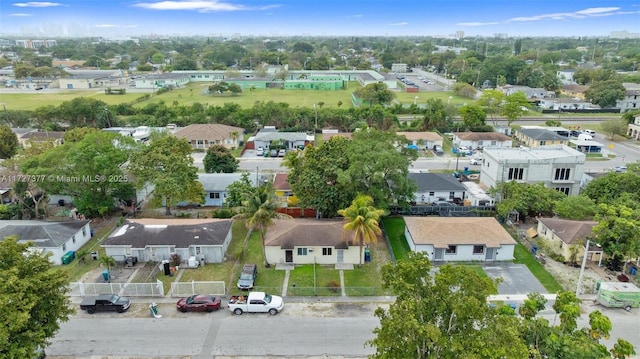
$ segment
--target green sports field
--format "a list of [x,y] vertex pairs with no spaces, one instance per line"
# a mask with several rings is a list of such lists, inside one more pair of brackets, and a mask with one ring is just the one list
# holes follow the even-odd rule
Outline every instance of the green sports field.
[[[333,91],[267,89],[248,91],[236,96],[228,95],[218,96],[205,93],[209,84],[201,83],[192,83],[185,87],[177,89],[158,95],[153,95],[150,99],[137,103],[136,106],[143,106],[148,103],[162,101],[167,104],[179,103],[187,106],[194,103],[207,104],[213,106],[221,106],[227,103],[235,103],[244,108],[250,108],[257,102],[280,102],[287,103],[292,107],[311,107],[315,104],[323,102],[323,107],[338,108],[338,104],[342,102],[340,108],[351,108],[351,93],[361,87],[358,82],[350,82],[345,90]],[[124,95],[105,95],[104,89],[94,90],[62,90],[54,92],[12,93],[0,93],[0,104],[4,105],[7,110],[32,110],[39,107],[49,105],[57,106],[63,102],[78,97],[90,97],[112,105],[131,102],[149,93],[128,93]],[[429,98],[439,98],[444,102],[458,105],[473,101],[457,96],[449,91],[412,93],[395,92],[397,101],[403,104],[424,104]],[[418,96],[417,101],[414,96]]]

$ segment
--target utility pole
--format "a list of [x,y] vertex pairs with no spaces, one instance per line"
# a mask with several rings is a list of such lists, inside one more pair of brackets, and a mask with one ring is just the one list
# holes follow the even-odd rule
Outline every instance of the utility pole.
[[576,292],[576,296],[579,296],[581,293],[581,288],[583,276],[586,264],[589,247],[590,241],[591,240],[587,239],[586,244],[584,251],[584,254],[577,284]]

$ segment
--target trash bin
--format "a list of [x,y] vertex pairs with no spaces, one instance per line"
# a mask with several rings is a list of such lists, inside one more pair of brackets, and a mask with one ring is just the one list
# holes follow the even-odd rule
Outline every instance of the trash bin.
[[90,236],[93,237],[94,235],[94,229],[90,229]]
[[370,257],[370,250],[369,248],[365,248],[364,253],[364,258],[365,262],[370,262],[371,258]]
[[98,252],[96,251],[92,252],[91,251],[91,256],[92,260],[98,260]]
[[163,263],[163,273],[166,275],[171,276],[172,274],[170,268],[170,264],[168,261],[165,263]]
[[633,266],[630,266],[629,270],[629,274],[632,275],[636,275],[637,273],[637,267]]
[[103,278],[106,282],[110,281],[110,275],[109,270],[104,270],[102,273]]
[[596,284],[596,288],[597,292],[599,290],[601,285],[601,281],[597,281]]
[[73,251],[67,251],[61,258],[62,264],[66,264],[65,265],[70,263],[74,260],[75,256],[75,252]]
[[538,250],[537,246],[532,246],[531,253],[532,251],[532,254],[536,255],[537,253],[537,248]]

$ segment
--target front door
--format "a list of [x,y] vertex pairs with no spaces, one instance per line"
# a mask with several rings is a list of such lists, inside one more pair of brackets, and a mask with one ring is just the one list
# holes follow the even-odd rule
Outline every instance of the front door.
[[495,261],[496,258],[495,257],[496,248],[487,248],[486,250],[485,261]]
[[344,250],[342,249],[337,249],[337,263],[343,263],[344,259]]
[[291,250],[285,250],[285,262],[288,263],[292,263],[293,261],[293,251]]
[[435,255],[434,260],[437,261],[442,261],[444,257],[444,249],[435,249]]

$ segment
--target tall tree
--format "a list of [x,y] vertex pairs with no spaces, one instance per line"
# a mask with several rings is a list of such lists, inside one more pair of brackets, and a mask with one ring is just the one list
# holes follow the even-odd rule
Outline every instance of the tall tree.
[[386,105],[391,103],[395,97],[395,94],[391,91],[389,89],[386,84],[379,82],[369,84],[355,91],[354,94],[361,99],[366,102],[371,106],[377,104],[382,105]]
[[603,108],[612,107],[616,105],[616,101],[624,98],[625,93],[625,89],[620,80],[613,79],[593,83],[585,92],[585,98],[594,104],[598,105]]
[[194,203],[204,203],[204,191],[202,185],[198,180],[197,169],[193,164],[193,159],[191,155],[191,145],[184,139],[179,139],[174,136],[164,136],[154,140],[147,146],[133,153],[130,163],[129,168],[136,180],[137,187],[141,187],[149,183],[155,185],[154,194],[165,200],[166,216],[171,214],[171,206],[182,201],[188,201]]
[[34,351],[38,348],[45,347],[59,329],[60,323],[68,320],[73,311],[67,294],[68,288],[68,280],[67,273],[63,271],[54,271],[47,255],[42,254],[33,248],[31,244],[20,243],[16,237],[8,237],[0,240],[0,309],[0,320],[3,324],[0,328],[0,357],[7,358],[32,358]]
[[527,358],[527,347],[520,337],[518,318],[512,315],[498,315],[498,311],[489,307],[486,296],[497,293],[497,282],[485,277],[466,267],[446,265],[441,267],[435,275],[431,275],[432,266],[425,253],[419,252],[410,252],[407,258],[395,264],[386,264],[382,270],[383,288],[392,290],[396,295],[396,300],[388,309],[378,308],[374,314],[380,319],[380,326],[374,329],[375,338],[368,342],[376,351],[371,358]]
[[213,145],[209,147],[203,160],[204,168],[206,173],[232,173],[236,171],[239,165],[239,161],[235,158],[227,148],[221,145]]
[[525,114],[529,105],[526,96],[523,92],[517,92],[505,97],[504,101],[501,105],[500,113],[507,119],[509,125],[521,117]]
[[492,120],[494,127],[496,124],[497,117],[501,111],[501,107],[505,97],[504,93],[499,90],[488,89],[483,91],[481,97],[477,100],[476,104],[483,107]]
[[268,183],[246,193],[242,205],[239,209],[239,214],[233,217],[237,219],[245,220],[246,227],[249,231],[243,244],[242,254],[245,251],[248,239],[253,231],[258,231],[262,244],[264,263],[265,267],[270,267],[266,255],[265,235],[268,227],[272,225],[274,218],[281,219],[287,219],[292,217],[285,214],[281,214],[276,211],[279,201],[271,184]]
[[601,128],[603,132],[610,135],[612,141],[616,135],[623,136],[627,133],[628,122],[624,119],[609,119],[601,122]]
[[0,159],[7,159],[12,157],[16,154],[19,144],[17,136],[8,126],[4,125],[0,125]]
[[378,209],[373,206],[373,199],[367,195],[358,195],[352,202],[351,206],[344,209],[339,210],[338,214],[344,217],[345,224],[343,226],[345,233],[352,235],[351,242],[359,245],[360,249],[360,265],[362,265],[362,252],[365,244],[376,243],[378,235],[381,235],[381,230],[379,226],[379,219],[384,214],[384,210]]

